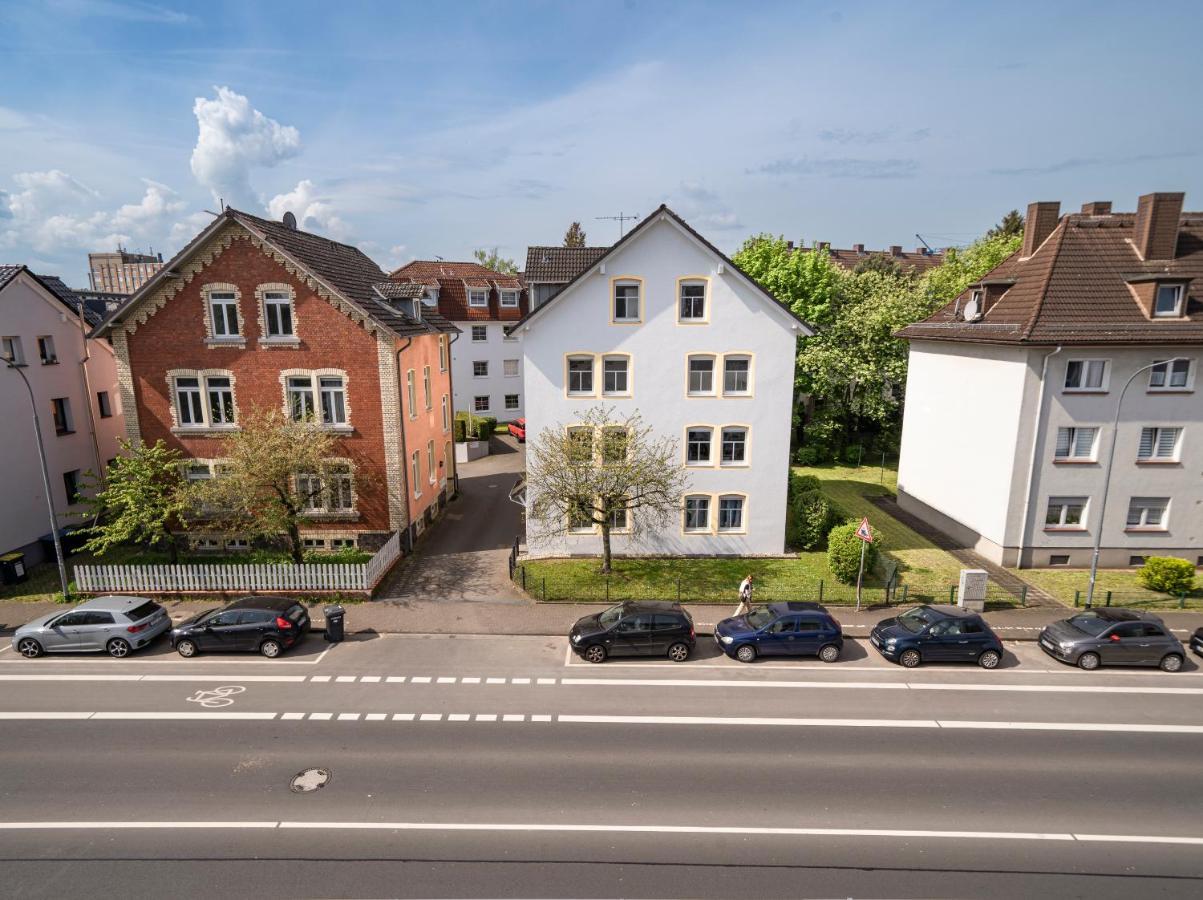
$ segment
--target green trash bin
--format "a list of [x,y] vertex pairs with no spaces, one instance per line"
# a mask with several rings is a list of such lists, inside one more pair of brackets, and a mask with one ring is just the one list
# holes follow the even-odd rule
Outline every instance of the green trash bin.
[[27,581],[28,573],[25,563],[25,554],[18,552],[12,552],[0,556],[0,582],[6,585],[21,583]]

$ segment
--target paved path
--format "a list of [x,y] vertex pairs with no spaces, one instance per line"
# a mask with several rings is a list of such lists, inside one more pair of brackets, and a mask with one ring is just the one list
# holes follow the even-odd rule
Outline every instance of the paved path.
[[525,448],[508,435],[493,438],[491,455],[460,466],[460,494],[433,529],[427,539],[419,543],[416,553],[396,568],[383,585],[376,601],[407,604],[420,601],[449,602],[529,602],[509,580],[507,558],[514,539],[521,529],[521,509],[507,498],[525,464]]

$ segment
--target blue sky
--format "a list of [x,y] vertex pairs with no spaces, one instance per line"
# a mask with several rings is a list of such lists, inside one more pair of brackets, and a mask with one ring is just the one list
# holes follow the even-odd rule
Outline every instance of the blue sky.
[[1133,210],[1139,193],[1185,189],[1189,208],[1203,207],[1203,117],[1199,116],[1197,59],[1203,20],[1198,4],[1150,3],[940,3],[463,2],[438,4],[262,2],[153,3],[130,0],[0,1],[0,262],[24,262],[82,285],[87,252],[117,243],[172,254],[202,226],[219,200],[262,214],[291,209],[313,230],[356,243],[385,267],[436,254],[454,260],[487,245],[521,261],[529,243],[558,243],[570,221],[581,220],[591,243],[612,243],[618,226],[594,217],[648,211],[666,201],[723,249],[733,250],[748,234],[767,231],[806,241],[916,246],[916,231],[936,245],[966,243],[1009,209],[1049,198],[1069,209],[1096,198]]

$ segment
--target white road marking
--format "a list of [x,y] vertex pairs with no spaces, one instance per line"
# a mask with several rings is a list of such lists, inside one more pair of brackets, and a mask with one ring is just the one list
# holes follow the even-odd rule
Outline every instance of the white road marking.
[[91,720],[184,720],[198,721],[219,720],[275,720],[278,714],[274,712],[93,712],[87,717]]
[[309,714],[309,720],[326,721],[331,720],[334,714],[330,713],[322,713],[314,712]]
[[481,684],[481,677],[464,677],[460,679],[462,684]]
[[361,682],[366,683],[379,683],[381,680],[381,676],[362,676],[360,679]]
[[439,713],[428,713],[424,714],[420,714],[419,721],[441,721],[443,718],[443,714]]
[[328,675],[314,675],[309,679],[313,682],[330,682],[332,676]]
[[655,716],[623,716],[559,714],[554,721],[571,724],[713,725],[821,727],[927,728],[994,730],[1021,730],[1079,732],[1203,734],[1203,726],[1191,725],[1158,725],[1136,724],[979,721],[920,719],[865,719],[761,717]]
[[242,675],[226,673],[226,674],[52,674],[0,675],[0,682],[148,682],[237,681],[271,683],[302,683],[310,676],[298,675],[294,676],[282,675]]
[[455,677],[449,677],[443,676],[437,678],[437,684],[452,684],[456,683],[458,679]]
[[0,712],[0,720],[76,720],[87,719],[92,716],[92,712]]
[[335,681],[338,683],[352,683],[356,681],[356,676],[340,676],[335,677]]
[[415,718],[415,714],[411,713],[397,713],[393,715],[393,721],[413,721]]
[[383,721],[387,719],[387,714],[379,713],[369,713],[364,716],[365,721]]
[[281,715],[281,720],[287,720],[291,721],[302,720],[306,713],[294,712],[288,712]]
[[486,684],[492,685],[499,684],[506,684],[506,679],[504,678],[490,677],[486,679]]
[[456,714],[450,714],[447,716],[448,721],[459,722],[471,721],[471,714]]
[[357,713],[339,713],[337,717],[337,721],[355,721],[359,720],[361,714]]
[[502,722],[524,722],[526,719],[526,715],[516,714],[506,714],[502,716]]
[[510,683],[514,685],[529,685],[531,682],[531,678],[511,678]]
[[475,721],[482,722],[495,722],[498,718],[496,714],[477,714],[475,717]]
[[405,676],[389,676],[385,679],[387,683],[403,683],[407,680]]
[[552,715],[530,715],[530,722],[536,722],[547,723],[552,721]]
[[1060,685],[973,684],[965,683],[923,682],[817,681],[785,680],[676,679],[562,678],[560,684],[566,686],[622,686],[643,687],[800,688],[821,689],[963,691],[1020,692],[1052,693],[1061,692],[1115,694],[1203,695],[1203,688],[1125,686],[1064,684]]
[[429,684],[433,679],[429,676],[415,676],[410,678],[410,683],[421,684]]

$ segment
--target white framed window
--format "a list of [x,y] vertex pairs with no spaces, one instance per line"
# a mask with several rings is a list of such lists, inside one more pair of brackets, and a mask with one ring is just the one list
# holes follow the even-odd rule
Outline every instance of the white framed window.
[[520,373],[520,359],[505,359],[503,362],[503,376],[509,378],[519,377]]
[[427,459],[428,481],[431,484],[435,484],[437,477],[435,462],[434,441],[430,439],[427,443],[426,454]]
[[500,306],[503,308],[517,308],[519,305],[519,292],[515,290],[502,290],[500,293]]
[[712,464],[712,455],[711,448],[714,429],[709,426],[690,426],[686,432],[686,466],[708,466]]
[[319,473],[311,471],[300,471],[294,476],[295,488],[301,509],[305,512],[314,512],[324,509],[324,504],[322,496],[323,488],[322,481]]
[[316,416],[316,405],[314,399],[314,389],[312,376],[288,376],[286,380],[286,397],[290,418],[295,421],[299,421]]
[[1191,360],[1185,359],[1178,359],[1170,361],[1160,361],[1150,369],[1149,383],[1148,390],[1153,391],[1165,390],[1169,391],[1190,389],[1192,380],[1191,376],[1192,372]]
[[355,501],[353,476],[350,464],[341,462],[333,462],[323,465],[321,472],[309,471],[298,472],[294,477],[297,495],[303,511],[309,514],[339,514],[353,511]]
[[1180,284],[1160,284],[1156,288],[1153,311],[1154,317],[1176,317],[1182,315],[1182,304],[1184,293],[1184,286]]
[[568,517],[569,530],[573,532],[591,532],[593,528],[593,505],[591,500],[579,500],[571,505]]
[[516,394],[506,394],[504,397],[504,406],[506,410],[518,410],[520,403],[520,395]]
[[706,282],[702,280],[680,280],[679,285],[679,321],[688,323],[703,322],[707,319],[706,300]]
[[471,342],[487,342],[487,327],[483,325],[471,325]]
[[706,495],[691,495],[684,498],[684,519],[683,530],[687,533],[701,533],[710,531],[710,508],[711,498]]
[[448,433],[451,429],[451,420],[449,398],[447,394],[444,394],[441,401],[441,408],[443,431]]
[[54,340],[52,336],[46,335],[37,338],[40,361],[42,365],[53,365],[58,363]]
[[719,498],[718,532],[739,532],[744,530],[745,498],[739,495],[724,495]]
[[610,396],[621,396],[630,394],[629,373],[630,359],[625,356],[605,356],[603,360],[603,395]]
[[473,377],[478,378],[483,378],[488,376],[489,372],[488,361],[475,360],[477,361],[473,361]]
[[606,427],[601,430],[600,439],[600,456],[602,462],[611,464],[620,463],[627,459],[630,441],[630,432],[624,427]]
[[415,498],[420,497],[422,492],[420,476],[421,470],[421,466],[420,451],[414,450],[411,455],[411,473],[413,489],[413,495]]
[[490,408],[490,399],[488,395],[475,395],[473,403],[475,412],[488,412]]
[[1045,529],[1069,529],[1084,530],[1086,509],[1089,499],[1085,497],[1050,497],[1047,504],[1045,523]]
[[594,358],[590,356],[570,356],[567,361],[568,391],[569,395],[594,395]]
[[424,406],[427,411],[431,410],[433,405],[431,374],[431,368],[427,364],[423,369]]
[[346,376],[338,372],[304,372],[294,371],[284,373],[285,406],[288,417],[294,421],[302,421],[311,418],[323,425],[334,428],[349,428],[349,405]]
[[214,340],[228,340],[241,338],[237,294],[233,291],[215,291],[208,291],[208,305],[211,334]]
[[488,290],[484,288],[471,288],[469,291],[469,306],[475,308],[486,308],[488,305]]
[[713,396],[715,392],[714,387],[714,378],[715,358],[711,356],[689,356],[687,366],[687,394],[695,396]]
[[721,434],[721,452],[720,463],[724,466],[741,466],[747,463],[748,428],[741,426],[722,427]]
[[0,356],[18,365],[23,365],[25,360],[20,336],[5,336],[0,339]]
[[1098,427],[1058,427],[1055,451],[1055,461],[1095,461],[1097,436],[1099,431]]
[[633,280],[615,280],[613,284],[613,302],[612,317],[614,322],[623,323],[640,322],[641,292],[641,283]]
[[594,459],[594,436],[593,429],[583,426],[574,426],[567,429],[566,434],[568,441],[568,456],[571,462],[578,464],[587,463],[592,463]]
[[176,427],[183,429],[229,428],[236,425],[233,378],[227,373],[180,372],[169,374],[172,388]]
[[280,291],[263,291],[264,335],[269,339],[291,338],[295,337],[293,317],[292,296],[290,292]]
[[210,424],[214,426],[225,425],[234,425],[235,417],[232,382],[230,377],[216,376],[206,376],[205,381],[207,395]]
[[1166,530],[1168,526],[1168,514],[1170,498],[1133,497],[1130,501],[1126,519],[1126,528],[1134,530]]
[[439,335],[438,341],[439,351],[439,364],[440,372],[447,372],[448,340],[447,335]]
[[417,412],[415,369],[408,369],[406,373],[406,384],[407,398],[410,418],[416,418]]
[[209,464],[195,461],[184,464],[182,468],[185,480],[191,484],[197,483],[209,480],[213,478],[213,473]]
[[1064,385],[1064,391],[1106,391],[1108,370],[1107,360],[1099,359],[1072,359],[1067,361]]
[[608,517],[609,525],[610,529],[616,531],[625,531],[628,526],[628,511],[625,507],[620,509],[612,509]]
[[318,376],[318,383],[320,396],[321,416],[322,423],[328,425],[343,425],[347,423],[346,408],[346,390],[345,379],[339,376]]
[[1155,426],[1142,428],[1138,450],[1138,462],[1173,462],[1179,460],[1179,445],[1182,432],[1182,427]]
[[751,393],[751,357],[739,355],[729,355],[724,357],[723,388],[724,395],[747,395]]
[[350,466],[346,464],[335,464],[328,467],[326,472],[328,495],[328,508],[332,511],[339,511],[352,510],[354,506],[353,478]]

